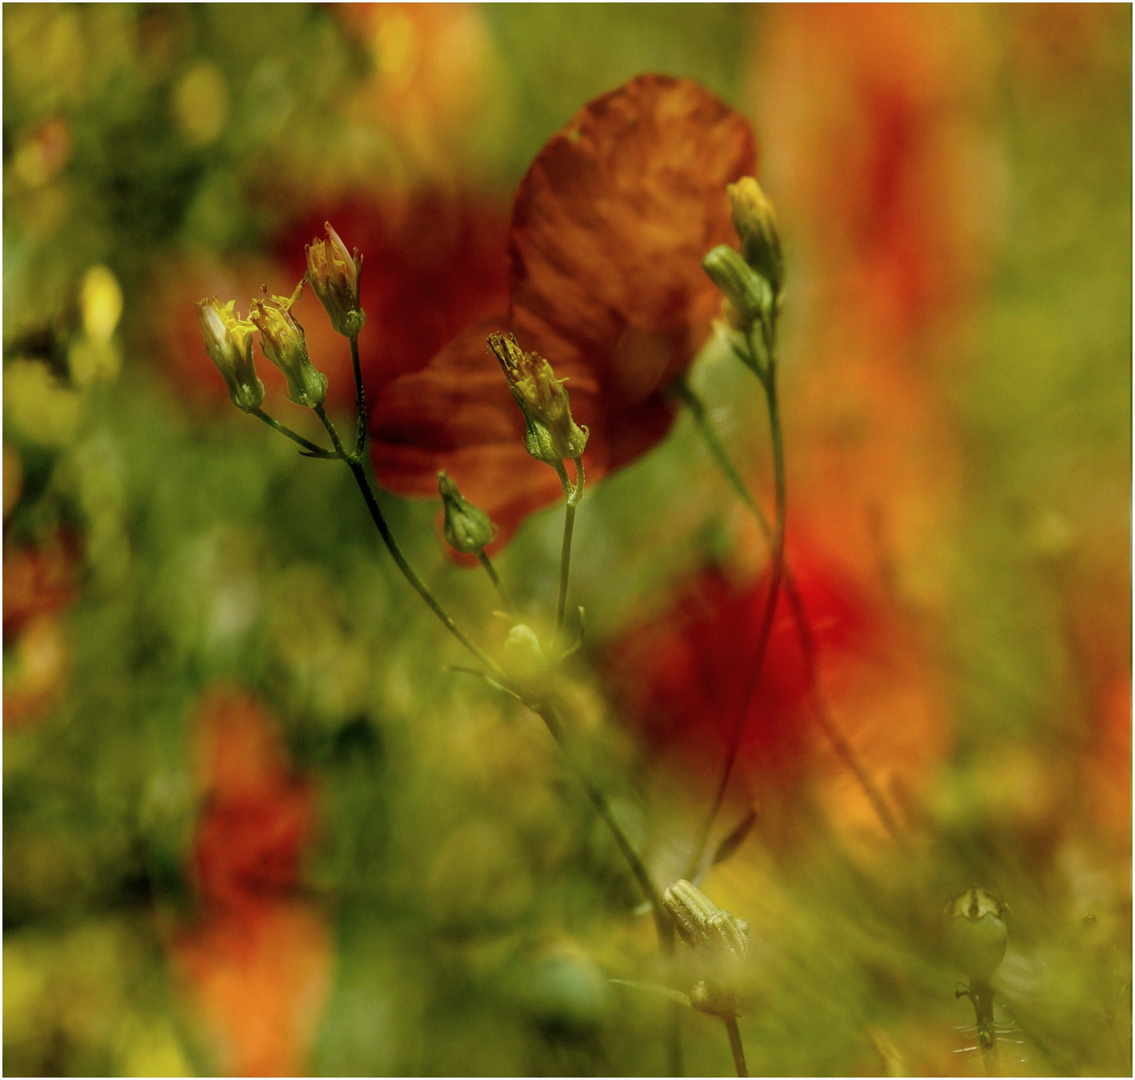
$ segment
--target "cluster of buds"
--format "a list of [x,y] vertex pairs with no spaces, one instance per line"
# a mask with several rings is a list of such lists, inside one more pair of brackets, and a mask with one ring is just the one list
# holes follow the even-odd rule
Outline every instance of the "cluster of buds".
[[558,466],[564,461],[582,457],[588,438],[588,429],[573,422],[564,380],[557,379],[550,364],[536,353],[526,353],[519,345],[513,335],[494,333],[488,337],[488,347],[500,364],[506,376],[510,390],[524,417],[526,428],[526,448],[534,459]]
[[738,1010],[738,997],[742,996],[750,950],[749,926],[745,921],[718,907],[698,888],[686,880],[680,880],[664,891],[663,905],[673,920],[680,937],[693,951],[709,977],[695,983],[690,996],[691,1005],[704,1012],[726,1016],[735,1015]]
[[359,303],[359,274],[363,258],[357,251],[350,253],[330,224],[326,224],[327,239],[314,241],[306,247],[308,270],[292,297],[268,296],[253,301],[247,320],[236,314],[234,301],[223,303],[215,297],[198,302],[196,306],[207,352],[225,380],[234,404],[247,413],[259,410],[266,392],[255,370],[252,348],[253,333],[259,331],[264,356],[284,373],[289,399],[310,409],[321,406],[327,394],[327,378],[311,363],[302,326],[295,320],[291,310],[305,282],[310,283],[336,330],[347,337],[356,338],[366,319]]
[[947,939],[953,961],[960,971],[976,983],[986,983],[1000,965],[1005,954],[1008,936],[1005,920],[1007,905],[989,890],[976,886],[971,887],[950,900],[944,910],[947,920]]
[[771,203],[754,178],[744,177],[736,183],[726,186],[732,209],[732,219],[741,243],[740,252],[724,244],[713,248],[703,261],[703,267],[727,300],[727,315],[729,323],[734,329],[747,334],[756,326],[770,327],[777,311],[784,275],[784,264],[775,213]]

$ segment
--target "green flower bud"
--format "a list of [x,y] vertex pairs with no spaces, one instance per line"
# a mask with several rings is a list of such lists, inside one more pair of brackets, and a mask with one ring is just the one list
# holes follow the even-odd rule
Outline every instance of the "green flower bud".
[[486,513],[469,503],[461,494],[456,484],[450,479],[445,471],[440,471],[437,476],[444,512],[444,531],[447,542],[457,551],[466,554],[477,554],[495,537],[498,530]]
[[588,428],[577,425],[572,419],[568,397],[563,385],[566,380],[557,379],[550,364],[536,353],[524,353],[513,336],[494,333],[488,337],[488,345],[504,371],[512,394],[523,414],[526,425],[526,448],[532,457],[552,465],[582,456],[588,438]]
[[738,1001],[749,995],[747,967],[750,953],[749,925],[745,921],[718,907],[699,889],[687,881],[680,880],[664,891],[663,906],[672,918],[681,939],[691,947],[709,977],[696,983],[689,996],[694,1008],[716,1015],[734,1015],[738,1010]]
[[359,302],[359,275],[363,259],[356,248],[352,255],[328,221],[325,225],[327,240],[315,240],[305,247],[308,268],[306,279],[312,286],[337,332],[348,337],[356,337],[366,321]]
[[703,260],[703,267],[713,282],[727,299],[729,306],[729,321],[735,328],[746,333],[754,325],[766,318],[773,305],[773,294],[769,283],[748,264],[737,251],[725,245],[719,245],[710,251]]
[[775,212],[772,205],[754,177],[744,177],[734,184],[726,185],[732,208],[732,219],[741,241],[741,254],[750,267],[767,280],[774,293],[780,292],[784,274],[783,259]]
[[283,372],[287,382],[287,395],[294,402],[302,406],[313,408],[324,403],[327,387],[327,377],[318,371],[310,361],[303,330],[289,312],[299,290],[291,299],[279,297],[253,301],[250,319],[261,334],[261,346],[266,357]]
[[516,624],[511,629],[502,648],[502,666],[508,676],[519,686],[526,689],[540,687],[548,668],[548,659],[543,652],[538,637],[532,629],[524,624]]
[[990,978],[1003,959],[1008,937],[1004,916],[1007,906],[988,889],[972,886],[946,904],[945,913],[948,920],[947,937],[953,961],[958,969],[975,981],[984,982]]
[[749,927],[747,922],[718,907],[698,888],[685,880],[680,880],[664,891],[663,905],[673,919],[682,939],[694,948],[708,951],[735,960],[746,960],[749,953]]
[[265,388],[256,373],[252,353],[252,342],[254,327],[251,321],[240,319],[235,312],[235,300],[224,304],[214,297],[197,302],[196,308],[205,343],[206,351],[224,378],[234,405],[246,412],[252,412],[262,404],[265,396]]

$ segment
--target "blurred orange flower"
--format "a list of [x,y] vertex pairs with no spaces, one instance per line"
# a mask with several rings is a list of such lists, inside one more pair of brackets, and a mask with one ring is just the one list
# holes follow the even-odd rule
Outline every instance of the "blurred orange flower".
[[708,336],[721,299],[700,265],[709,248],[734,237],[725,185],[756,169],[753,139],[749,123],[694,82],[647,74],[589,103],[544,146],[522,181],[514,204],[509,242],[509,313],[466,328],[421,370],[394,381],[376,403],[372,416],[374,464],[381,484],[403,495],[436,495],[436,471],[446,469],[471,501],[488,512],[500,527],[503,544],[527,514],[560,499],[562,491],[555,473],[529,458],[522,443],[523,421],[484,342],[490,330],[512,329],[523,348],[543,354],[569,385],[573,414],[592,431],[585,460],[590,478],[597,478],[642,454],[667,434],[674,414],[663,392],[686,368]]
[[223,691],[207,697],[198,714],[199,776],[205,807],[193,840],[193,878],[201,904],[197,918],[174,936],[170,944],[173,961],[186,984],[222,1073],[238,1075],[302,1075],[329,988],[332,944],[319,908],[299,895],[299,859],[315,821],[315,792],[310,783],[292,774],[276,734],[258,703],[238,693]]
[[37,719],[62,691],[66,683],[69,648],[64,631],[63,615],[78,596],[79,545],[77,539],[59,530],[38,546],[9,547],[6,543],[3,560],[3,624],[5,659],[3,697],[5,726],[12,726]]

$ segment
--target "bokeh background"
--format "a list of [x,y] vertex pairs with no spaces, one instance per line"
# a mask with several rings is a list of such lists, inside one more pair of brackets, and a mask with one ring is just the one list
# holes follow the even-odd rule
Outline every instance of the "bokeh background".
[[[4,976],[3,1071],[14,1074],[655,1074],[666,1068],[667,1001],[619,982],[665,981],[632,881],[538,722],[466,673],[460,651],[392,568],[345,469],[312,460],[234,408],[200,341],[193,301],[291,292],[325,218],[365,254],[363,360],[373,401],[473,320],[502,307],[509,202],[533,154],[584,102],[645,70],[694,77],[755,123],[762,183],[777,205],[790,266],[782,342],[791,561],[817,625],[822,686],[833,714],[902,824],[894,841],[809,718],[790,623],[779,622],[723,830],[753,806],[757,826],[701,885],[753,928],[752,999],[740,1025],[754,1074],[981,1074],[971,1011],[939,940],[945,899],[977,883],[1008,900],[1009,950],[997,976],[1000,1071],[1016,1075],[1131,1072],[1131,9],[1115,6],[373,5],[35,5],[4,6]],[[661,446],[587,492],[576,527],[572,601],[587,607],[587,639],[569,674],[576,723],[618,813],[663,885],[679,876],[712,785],[712,766],[758,618],[766,549],[685,416]],[[690,372],[737,463],[763,499],[770,494],[767,431],[756,383],[714,343]],[[391,523],[430,585],[487,641],[503,637],[486,580],[446,558],[435,527],[436,502],[382,496]],[[496,561],[523,612],[538,624],[554,602],[561,518],[554,509],[533,515]],[[345,424],[354,400],[345,352],[308,296],[297,309]],[[681,1020],[686,1071],[728,1074],[732,1062],[720,1023],[691,1012]],[[264,371],[271,411],[306,433],[306,423]]]

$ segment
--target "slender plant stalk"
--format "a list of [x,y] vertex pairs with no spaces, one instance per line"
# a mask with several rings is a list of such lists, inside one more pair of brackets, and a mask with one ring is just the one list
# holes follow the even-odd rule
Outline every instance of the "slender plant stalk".
[[773,453],[776,512],[772,543],[770,578],[753,658],[726,747],[726,752],[714,797],[697,838],[690,864],[690,876],[695,876],[710,832],[722,805],[737,757],[747,718],[749,703],[759,681],[771,633],[784,570],[784,532],[786,501],[786,490],[782,432],[777,394],[775,361],[770,357],[767,368],[760,379],[766,395]]
[[737,1077],[748,1077],[749,1074],[745,1058],[744,1051],[737,1022],[737,1018],[735,1014],[722,1015],[722,1019],[727,1031],[734,1062]]
[[[831,715],[819,685],[816,645],[810,619],[790,566],[786,561],[784,568],[784,590],[791,610],[805,668],[805,674],[814,717],[840,759],[854,776],[883,826],[893,838],[900,839],[901,833],[887,802]],[[741,501],[755,517],[767,542],[773,543],[773,531],[767,517],[731,460],[714,426],[703,401],[683,379],[673,385],[673,392],[689,409],[717,465]]]
[[347,453],[332,422],[321,405],[314,409],[327,430],[338,455],[350,468],[373,520],[386,546],[402,574],[447,628],[495,677],[503,679],[504,673],[497,663],[469,639],[433,595],[408,562],[399,547],[380,509],[360,458]]
[[358,345],[358,333],[349,338],[351,351],[353,372],[355,381],[357,404],[356,440],[354,457],[361,458],[364,449],[367,431],[367,413],[364,382],[362,377],[360,356]]
[[510,596],[491,561],[482,548],[476,555],[478,561],[486,572],[495,588],[505,610],[511,614],[514,609]]
[[299,445],[305,450],[308,456],[329,459],[335,459],[340,456],[337,452],[324,449],[304,438],[257,407],[251,413],[260,419],[273,429]]
[[563,625],[566,605],[570,567],[573,530],[576,511],[576,505],[568,501],[565,508],[565,516],[560,565],[559,584],[555,623],[555,635],[558,640]]
[[554,707],[548,703],[525,703],[541,717],[568,764],[585,790],[594,807],[608,828],[650,905],[661,947],[666,954],[672,953],[674,944],[673,923],[662,902],[662,897],[648,870],[617,821],[603,792],[588,775],[572,752],[562,724]]
[[555,466],[564,488],[566,501],[564,530],[561,551],[558,594],[555,624],[555,638],[559,637],[563,624],[566,608],[574,524],[576,509],[583,496],[585,483],[584,467],[581,458],[575,458],[576,481],[572,485],[561,462]]

